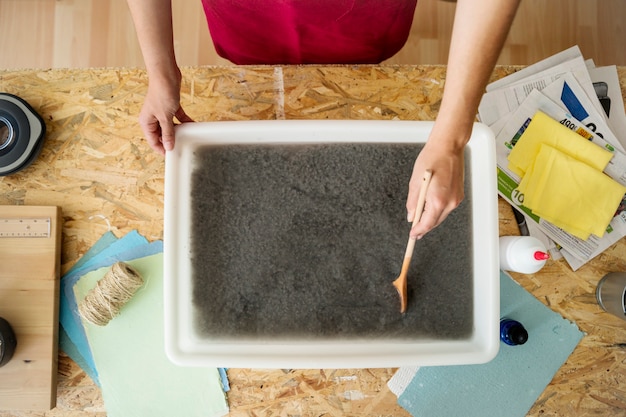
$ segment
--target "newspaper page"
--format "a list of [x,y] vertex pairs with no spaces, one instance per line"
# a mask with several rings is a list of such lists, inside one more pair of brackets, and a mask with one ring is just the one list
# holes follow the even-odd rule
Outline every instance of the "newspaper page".
[[590,76],[597,96],[608,118],[608,124],[611,129],[624,148],[626,148],[626,114],[622,97],[616,66],[606,66],[589,69]]
[[621,143],[610,128],[602,114],[594,106],[593,101],[598,101],[598,96],[588,97],[583,89],[572,74],[566,74],[542,90],[543,93],[557,103],[596,136],[602,138],[616,148],[623,152],[624,148]]
[[487,92],[503,88],[550,68],[555,67],[582,56],[580,48],[576,45],[549,57],[534,64],[528,66],[508,76],[490,83],[486,88]]
[[[595,97],[595,92],[587,67],[583,58],[580,56],[557,67],[550,68],[502,88],[488,92],[484,94],[479,105],[479,112],[480,120],[487,125],[491,125],[508,113],[515,110],[528,95],[532,91],[536,89],[541,90],[551,84],[564,75],[569,74],[575,77],[586,93],[587,97]],[[597,111],[602,111],[600,103],[595,103],[591,102],[591,106],[595,106]]]
[[[504,199],[524,213],[528,221],[534,222],[545,235],[562,247],[562,253],[572,269],[576,270],[621,238],[626,235],[626,208],[623,203],[602,237],[592,235],[585,241],[575,237],[537,216],[523,205],[523,195],[516,191],[520,181],[518,176],[508,170],[508,155],[535,113],[539,110],[595,143],[608,149],[612,149],[611,145],[603,139],[594,135],[583,127],[573,116],[538,90],[533,90],[519,107],[508,119],[507,123],[496,137],[496,146],[498,185],[498,192]],[[614,149],[614,156],[611,161],[613,166],[604,170],[607,174],[622,184],[626,184],[626,155]],[[606,171],[611,170],[611,175]]]

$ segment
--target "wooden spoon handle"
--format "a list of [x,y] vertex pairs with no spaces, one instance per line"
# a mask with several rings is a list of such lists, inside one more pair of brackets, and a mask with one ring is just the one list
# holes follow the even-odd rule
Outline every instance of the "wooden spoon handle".
[[[394,287],[398,290],[401,302],[400,312],[405,314],[407,302],[407,277],[408,271],[415,245],[416,239],[412,237],[409,237],[403,261],[401,272],[398,278],[393,283]],[[418,223],[421,217],[424,208],[427,189],[432,176],[432,170],[425,170],[423,180],[418,197],[417,209],[412,223],[412,227]]]
[[428,169],[430,170],[425,170],[423,178],[423,182],[420,188],[416,209],[412,223],[412,227],[418,223],[421,218],[424,209],[427,190],[431,180],[432,176],[432,170]]
[[[425,204],[426,195],[429,184],[432,177],[432,171],[427,169],[424,173],[423,182],[420,188],[415,214],[412,223],[412,228],[418,223],[421,218]],[[404,258],[410,260],[414,249],[416,239],[414,237],[410,237],[408,241],[406,250]]]

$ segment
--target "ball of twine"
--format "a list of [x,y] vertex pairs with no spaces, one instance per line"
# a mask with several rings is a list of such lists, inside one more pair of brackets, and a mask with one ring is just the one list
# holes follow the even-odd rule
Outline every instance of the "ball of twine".
[[86,321],[99,326],[105,326],[108,322],[119,314],[121,309],[132,297],[135,293],[143,284],[143,280],[141,276],[137,271],[127,264],[122,262],[119,262],[114,265],[88,294],[80,304],[78,308],[79,313]]

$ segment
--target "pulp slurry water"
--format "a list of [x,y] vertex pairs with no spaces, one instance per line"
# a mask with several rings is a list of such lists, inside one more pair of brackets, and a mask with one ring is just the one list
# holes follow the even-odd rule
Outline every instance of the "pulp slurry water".
[[462,339],[471,336],[473,324],[472,238],[469,151],[466,157],[465,200],[442,225],[417,242],[408,278],[408,308],[404,315],[399,313],[399,299],[392,282],[399,274],[410,226],[407,222],[405,205],[408,183],[414,162],[423,144],[349,143],[315,144],[206,145],[195,150],[191,189],[191,245],[193,298],[196,332],[202,337],[221,339],[372,339],[391,338],[413,340],[417,338]]

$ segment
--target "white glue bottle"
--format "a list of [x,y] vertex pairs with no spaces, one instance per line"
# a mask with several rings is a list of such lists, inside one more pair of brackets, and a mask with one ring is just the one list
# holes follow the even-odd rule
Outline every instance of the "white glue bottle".
[[530,274],[537,272],[545,265],[546,261],[550,257],[545,247],[541,241],[536,238],[529,236],[504,236],[499,238],[500,266],[501,270]]

